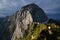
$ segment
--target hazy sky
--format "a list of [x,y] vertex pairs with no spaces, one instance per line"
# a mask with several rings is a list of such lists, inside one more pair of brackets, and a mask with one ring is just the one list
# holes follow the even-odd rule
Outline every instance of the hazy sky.
[[13,14],[14,13],[20,8],[25,5],[32,3],[34,3],[41,7],[45,12],[45,13],[50,14],[54,14],[58,13],[56,14],[60,13],[60,0],[0,0],[0,16],[4,16],[2,17]]

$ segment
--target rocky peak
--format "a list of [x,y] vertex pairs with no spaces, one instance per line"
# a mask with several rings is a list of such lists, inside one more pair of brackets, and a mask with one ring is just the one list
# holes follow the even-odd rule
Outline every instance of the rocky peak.
[[[26,31],[28,29],[28,25],[34,22],[38,22],[42,23],[47,21],[48,18],[44,12],[40,7],[35,4],[31,4],[27,5],[21,8],[21,10],[17,11],[15,15],[16,24],[16,28],[12,37],[12,40],[15,40],[14,37],[20,37],[24,38],[23,37],[25,33],[25,29]],[[20,35],[21,36],[19,36],[19,35]]]
[[21,8],[24,9],[34,8],[38,8],[40,7],[35,4],[34,3],[27,5]]
[[23,15],[23,13],[25,17],[27,15],[25,14],[30,14],[33,20],[33,22],[41,22],[39,23],[45,22],[49,19],[48,18],[45,13],[40,7],[33,3],[34,4],[30,4],[23,7],[21,9],[17,14]]
[[[35,4],[30,4],[21,8],[21,10],[18,10],[14,15],[11,16],[6,19],[5,17],[5,20],[7,20],[7,22],[4,23],[3,21],[3,24],[4,24],[4,28],[1,26],[3,28],[2,30],[4,32],[0,33],[0,34],[2,34],[2,35],[0,35],[0,38],[1,40],[15,40],[16,38],[22,38],[23,40],[24,36],[26,36],[24,35],[26,30],[28,29],[29,26],[28,25],[30,25],[31,23],[33,23],[33,22],[39,22],[40,23],[46,22],[48,20],[48,18],[45,13],[41,8]],[[5,34],[7,32],[9,33],[7,35]],[[5,29],[3,30],[3,29]],[[1,30],[0,30],[1,31]],[[4,34],[4,35],[3,34]]]

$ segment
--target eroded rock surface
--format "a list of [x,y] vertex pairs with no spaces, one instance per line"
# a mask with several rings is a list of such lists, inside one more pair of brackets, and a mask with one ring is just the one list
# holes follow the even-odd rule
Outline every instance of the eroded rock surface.
[[15,40],[17,38],[22,38],[22,40],[23,40],[25,32],[28,28],[30,26],[27,26],[34,22],[37,22],[42,23],[47,21],[48,19],[48,18],[44,12],[40,7],[35,4],[29,4],[29,5],[22,7],[20,11],[19,9],[14,15],[4,18],[2,25],[1,24],[2,29],[0,31],[0,39],[3,40]]

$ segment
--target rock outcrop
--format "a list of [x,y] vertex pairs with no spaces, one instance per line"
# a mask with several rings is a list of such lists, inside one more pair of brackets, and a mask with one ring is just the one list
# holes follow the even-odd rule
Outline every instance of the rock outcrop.
[[[44,12],[40,7],[35,4],[29,4],[29,5],[22,7],[20,11],[19,9],[14,15],[4,18],[5,19],[1,22],[4,22],[0,24],[2,24],[0,30],[0,40],[15,40],[17,38],[21,38],[23,40],[25,32],[28,28],[30,24],[32,24],[34,22],[38,22],[43,23],[47,21],[48,19],[48,18]],[[1,30],[1,28],[2,28],[2,29]]]

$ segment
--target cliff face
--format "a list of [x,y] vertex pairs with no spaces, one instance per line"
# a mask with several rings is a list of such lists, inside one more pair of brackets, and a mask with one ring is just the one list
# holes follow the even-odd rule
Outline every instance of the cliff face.
[[30,24],[32,24],[34,22],[38,22],[42,23],[47,21],[48,19],[48,18],[44,12],[41,8],[38,8],[40,7],[35,4],[29,4],[29,5],[22,7],[20,11],[19,9],[14,15],[7,17],[2,20],[0,31],[0,40],[15,40],[17,38],[22,38],[23,40],[24,36],[24,35]]

